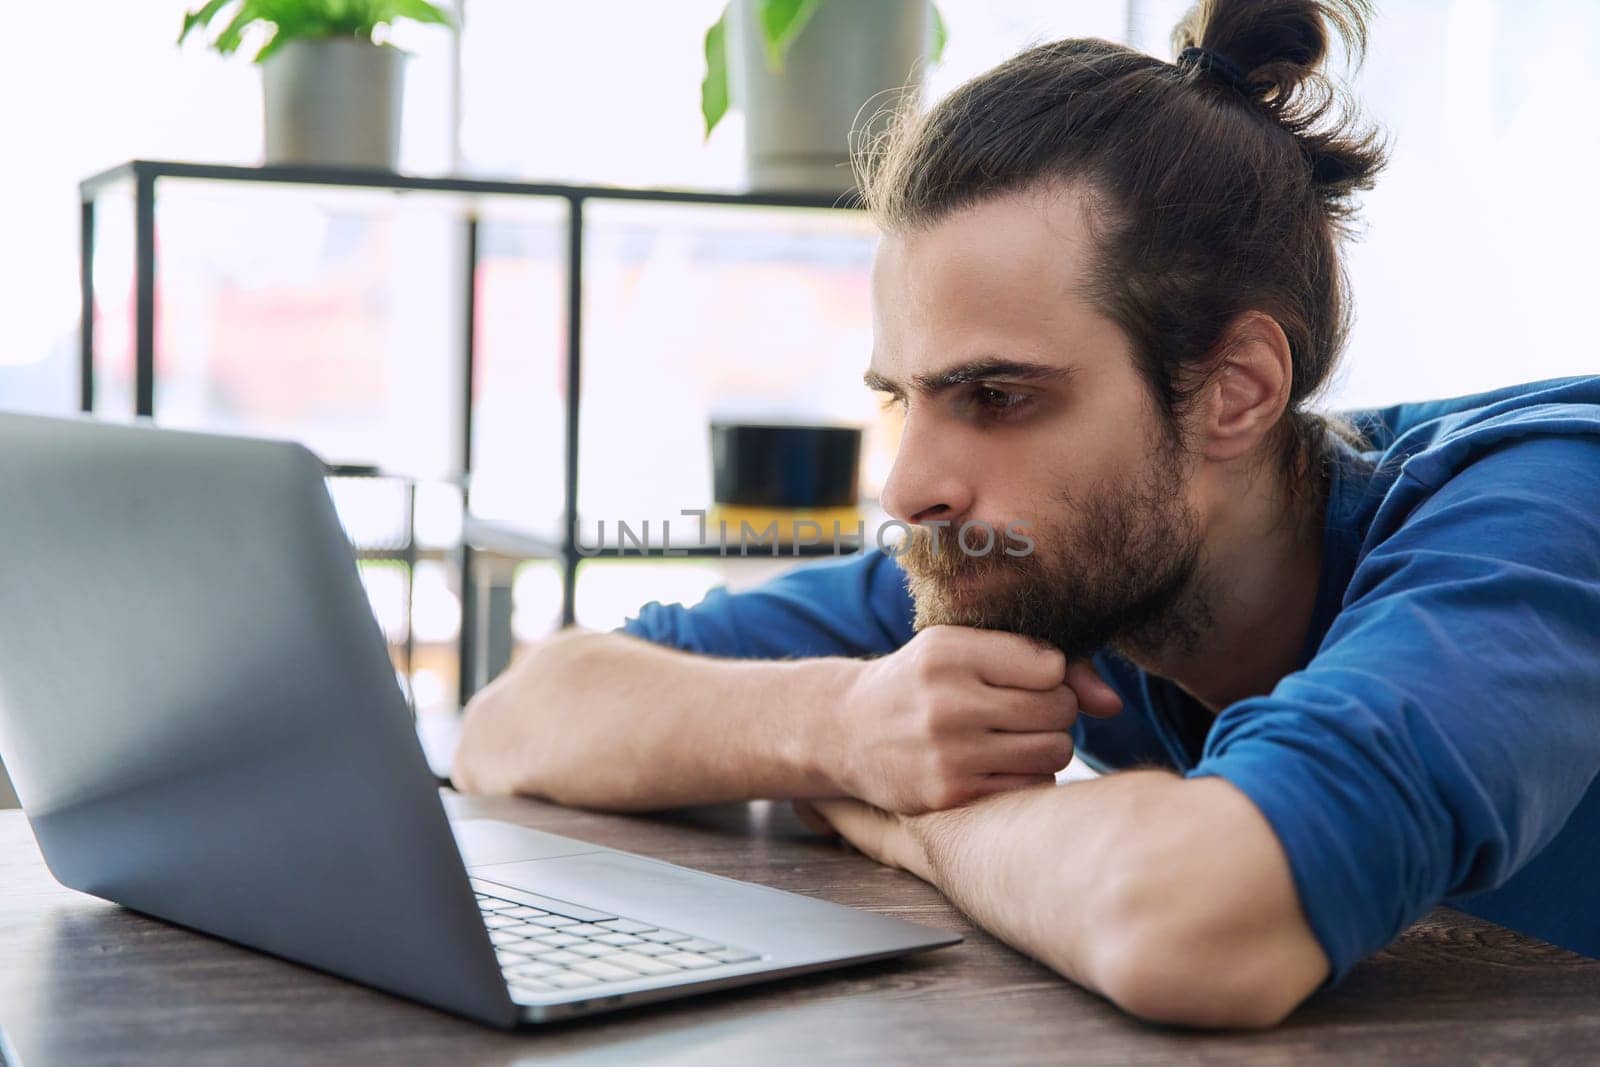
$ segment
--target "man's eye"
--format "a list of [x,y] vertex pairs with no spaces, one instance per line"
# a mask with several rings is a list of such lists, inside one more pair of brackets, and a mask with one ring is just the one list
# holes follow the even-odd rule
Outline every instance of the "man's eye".
[[1011,413],[1024,404],[1028,398],[1025,394],[1009,392],[1005,390],[989,386],[977,386],[972,395],[976,406],[986,415],[1001,416]]
[[891,394],[885,394],[879,402],[880,409],[887,412],[897,410],[904,411],[905,407],[905,397]]

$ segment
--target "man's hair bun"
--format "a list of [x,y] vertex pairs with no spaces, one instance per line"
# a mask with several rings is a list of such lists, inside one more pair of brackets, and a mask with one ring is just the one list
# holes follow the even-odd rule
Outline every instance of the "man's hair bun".
[[[1229,87],[1243,93],[1297,137],[1310,163],[1313,181],[1333,214],[1338,218],[1351,213],[1350,194],[1370,187],[1386,160],[1386,149],[1377,131],[1358,127],[1354,102],[1324,71],[1335,36],[1341,41],[1353,68],[1364,56],[1372,10],[1370,0],[1199,0],[1176,25],[1171,39],[1175,56],[1189,49],[1204,49],[1238,71],[1245,85]],[[1191,67],[1197,79],[1208,77],[1208,71]]]

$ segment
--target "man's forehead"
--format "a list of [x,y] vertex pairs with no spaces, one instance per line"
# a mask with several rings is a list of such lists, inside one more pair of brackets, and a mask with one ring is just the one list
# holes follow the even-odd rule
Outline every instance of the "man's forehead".
[[948,276],[987,287],[1052,292],[1063,296],[1076,293],[1080,269],[1086,266],[1093,248],[1088,199],[1074,187],[1036,187],[982,200],[947,213],[932,221],[883,235],[874,263],[874,278],[890,284],[936,282]]
[[1086,229],[1074,220],[1079,212],[1064,200],[1028,194],[990,200],[964,208],[932,224],[883,237],[873,269],[872,303],[875,344],[874,369],[884,377],[901,378],[942,371],[947,365],[984,356],[1061,365],[1064,343],[1088,330],[1098,312],[1080,292],[1076,282],[1085,260]]

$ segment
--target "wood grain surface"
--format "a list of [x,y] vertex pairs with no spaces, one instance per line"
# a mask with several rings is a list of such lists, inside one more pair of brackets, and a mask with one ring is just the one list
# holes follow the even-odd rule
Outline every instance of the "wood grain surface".
[[1277,1031],[1250,1034],[1183,1031],[1140,1024],[974,928],[931,887],[808,832],[783,805],[763,803],[623,818],[526,801],[468,799],[445,794],[453,816],[501,818],[710,871],[959,931],[967,941],[926,955],[637,1009],[621,1014],[507,1034],[164,924],[60,887],[50,878],[21,813],[0,812],[0,1022],[20,1065],[241,1063],[284,1064],[699,1064],[1372,1063],[1426,1064],[1600,1062],[1600,963],[1445,909],[1430,916],[1338,986],[1317,994]]

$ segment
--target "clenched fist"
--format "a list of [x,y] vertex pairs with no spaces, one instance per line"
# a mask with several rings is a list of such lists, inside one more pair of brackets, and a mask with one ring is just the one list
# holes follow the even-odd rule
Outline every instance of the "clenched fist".
[[922,631],[896,652],[862,664],[835,716],[830,759],[836,778],[848,793],[883,809],[907,814],[953,807],[986,794],[1047,782],[1070,761],[1074,746],[1069,731],[1079,712],[1104,717],[1121,711],[1121,701],[1085,660],[1068,664],[1061,651],[1011,633],[939,625]]

